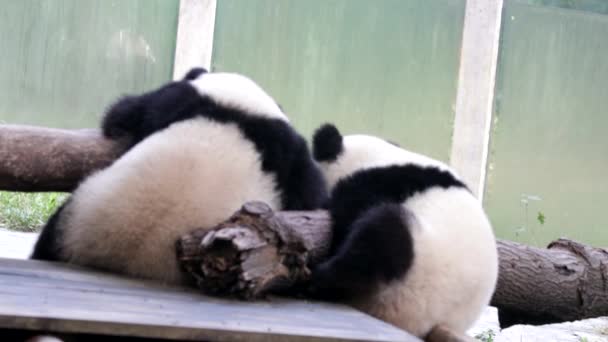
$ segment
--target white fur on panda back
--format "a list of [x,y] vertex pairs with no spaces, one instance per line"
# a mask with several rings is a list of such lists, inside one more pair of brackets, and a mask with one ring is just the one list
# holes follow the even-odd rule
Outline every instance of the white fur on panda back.
[[[498,257],[492,228],[479,201],[463,187],[444,187],[436,186],[414,194],[402,204],[406,212],[410,212],[408,226],[413,239],[414,256],[413,263],[404,278],[382,286],[377,291],[350,303],[365,312],[402,328],[418,336],[425,336],[435,324],[443,324],[463,333],[478,317],[482,310],[489,302],[496,284],[498,268]],[[333,189],[340,180],[358,171],[372,168],[411,164],[423,167],[431,166],[450,173],[458,180],[457,174],[446,164],[428,157],[402,149],[374,136],[362,135],[342,136],[343,148],[336,159],[319,163],[329,185]]]
[[88,178],[75,192],[69,205],[62,214],[58,226],[63,227],[65,256],[71,262],[173,283],[182,282],[175,255],[175,241],[180,235],[199,227],[208,228],[226,219],[246,201],[260,200],[269,204],[275,209],[280,209],[280,195],[275,189],[274,176],[263,172],[259,155],[252,143],[244,138],[236,126],[229,124],[218,124],[203,117],[174,124],[138,144],[108,168]]
[[289,121],[276,102],[260,87],[252,80],[240,74],[228,73],[204,73],[191,83],[200,94],[209,97],[224,107],[228,108],[239,109],[252,115],[256,115],[280,120]]
[[491,227],[478,200],[463,188],[434,188],[415,195],[403,204],[406,209],[415,214],[410,227],[414,242],[414,259],[413,264],[404,281],[396,281],[371,297],[354,304],[364,311],[398,326],[418,336],[425,336],[433,326],[440,323],[452,328],[456,331],[464,331],[474,323],[481,311],[489,302],[496,284],[498,268],[498,259],[494,236]]
[[[377,167],[381,167],[399,164],[413,164],[423,166],[433,166],[450,173],[454,174],[453,170],[443,163],[423,155],[408,151],[393,145],[377,137],[366,135],[349,135],[343,137],[343,143],[347,150],[339,155],[337,160],[333,161],[319,163],[328,183],[329,188],[332,189],[341,178],[358,170],[362,170]],[[356,153],[349,153],[349,151],[356,151]]]

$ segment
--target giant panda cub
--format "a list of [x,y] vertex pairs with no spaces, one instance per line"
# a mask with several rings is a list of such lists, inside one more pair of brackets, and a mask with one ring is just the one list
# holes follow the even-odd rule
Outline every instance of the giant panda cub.
[[125,97],[110,107],[103,120],[102,129],[105,136],[112,139],[128,139],[130,149],[110,166],[92,175],[82,182],[67,201],[50,219],[43,229],[32,254],[33,259],[63,261],[168,283],[184,284],[187,280],[177,266],[174,243],[182,235],[196,228],[210,228],[228,218],[246,202],[255,200],[267,202],[274,210],[308,210],[318,208],[326,198],[326,184],[311,155],[306,142],[290,125],[286,116],[274,100],[252,80],[242,75],[229,73],[210,73],[198,68],[190,71],[183,80],[170,83],[143,95]]
[[348,303],[374,316],[404,329],[420,337],[426,336],[435,325],[442,324],[463,333],[478,317],[483,309],[489,302],[497,280],[497,251],[492,228],[479,202],[450,168],[439,161],[405,150],[380,138],[364,135],[342,136],[335,126],[326,124],[314,133],[313,152],[331,189],[329,207],[332,220],[333,237],[330,257],[314,268],[310,287],[313,294],[319,297]]

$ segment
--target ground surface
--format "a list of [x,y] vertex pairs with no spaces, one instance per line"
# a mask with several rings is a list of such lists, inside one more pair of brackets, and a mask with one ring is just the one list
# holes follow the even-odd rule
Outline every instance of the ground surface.
[[17,232],[8,230],[0,227],[0,257],[24,259],[28,257],[37,238],[38,234],[34,233]]

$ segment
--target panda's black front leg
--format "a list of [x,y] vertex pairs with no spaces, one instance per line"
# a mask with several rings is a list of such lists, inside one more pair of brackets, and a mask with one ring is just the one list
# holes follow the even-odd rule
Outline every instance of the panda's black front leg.
[[351,225],[347,227],[345,236],[339,241],[334,241],[335,251],[327,260],[314,267],[308,293],[313,297],[331,300],[341,300],[371,293],[378,285],[402,278],[406,273],[412,264],[414,256],[413,249],[413,241],[408,225],[409,215],[399,203],[383,203],[374,206],[361,213]]
[[322,174],[311,158],[306,142],[303,138],[293,135],[297,142],[293,143],[293,151],[287,152],[293,156],[292,165],[288,165],[289,172],[285,174],[284,201],[284,210],[314,210],[328,206],[328,199],[329,197],[326,183]]

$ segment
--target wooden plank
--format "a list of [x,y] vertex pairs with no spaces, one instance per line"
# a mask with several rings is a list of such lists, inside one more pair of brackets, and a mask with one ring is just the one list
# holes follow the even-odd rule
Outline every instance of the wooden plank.
[[181,0],[180,4],[175,52],[173,74],[174,79],[181,79],[189,69],[196,66],[202,66],[210,70],[213,45],[215,21],[216,4],[216,0]]
[[275,298],[266,301],[246,302],[206,297],[191,289],[169,287],[154,283],[120,277],[62,264],[28,260],[0,259],[0,327],[5,328],[87,333],[192,340],[231,341],[421,341],[394,327],[348,307],[330,304]]
[[503,0],[467,0],[461,52],[461,58],[455,119],[450,163],[460,174],[475,195],[482,201],[485,183],[491,116],[494,98],[494,93]]

